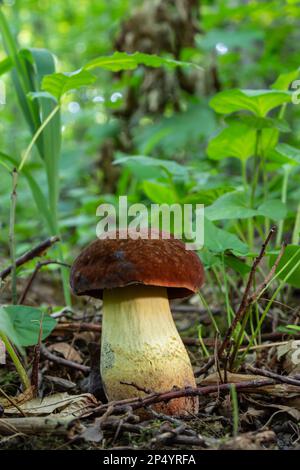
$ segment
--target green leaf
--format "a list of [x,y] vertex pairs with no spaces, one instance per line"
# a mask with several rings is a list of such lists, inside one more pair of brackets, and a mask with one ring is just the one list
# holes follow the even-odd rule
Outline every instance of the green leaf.
[[274,149],[269,152],[267,156],[268,160],[281,164],[287,164],[296,166],[300,164],[300,150],[288,144],[283,143],[279,143]]
[[238,258],[234,256],[229,255],[225,255],[224,259],[225,263],[225,265],[230,267],[231,268],[235,271],[243,276],[247,274],[251,271],[251,267],[244,262],[242,261]]
[[148,198],[155,203],[162,204],[167,203],[165,204],[170,204],[177,203],[178,199],[176,194],[174,190],[171,186],[156,182],[148,181],[143,181],[142,188]]
[[158,57],[160,56],[155,55],[137,52],[130,54],[123,52],[116,52],[110,56],[105,56],[99,57],[87,63],[83,68],[85,70],[92,70],[97,68],[101,68],[115,72],[123,70],[132,70],[136,68],[140,65],[143,65],[156,68],[164,66],[171,68],[182,66],[191,66],[195,67],[200,68],[198,65],[186,62],[178,61],[173,59]]
[[10,57],[7,57],[1,61],[0,62],[0,76],[11,70],[13,63]]
[[59,102],[63,95],[69,91],[76,90],[84,86],[90,85],[94,83],[96,79],[96,77],[86,70],[80,70],[75,72],[69,73],[55,73],[48,75],[43,78],[42,85],[42,90],[46,91],[55,97]]
[[[173,158],[174,154],[182,152],[185,148],[190,152],[198,149],[200,140],[205,140],[216,131],[215,113],[203,102],[190,105],[184,112],[178,112],[169,117],[164,117],[145,126],[138,126],[134,131],[134,140],[140,152],[145,155],[151,155],[154,149],[157,149],[157,153]],[[205,123],[205,125],[199,125],[199,123]]]
[[204,246],[208,249],[214,253],[222,253],[227,251],[231,251],[238,255],[245,255],[248,253],[248,249],[247,245],[242,242],[236,235],[219,228],[215,226],[213,222],[205,218],[204,233]]
[[42,321],[42,341],[46,338],[56,326],[57,321],[48,315],[43,315],[40,309],[27,306],[13,305],[2,305],[0,308],[0,330],[4,332],[14,344],[25,347],[37,344],[38,342],[41,319]]
[[[287,280],[287,283],[297,288],[300,288],[300,245],[295,245],[289,244],[286,248],[284,253],[276,269],[277,274],[284,268],[278,277],[282,280],[294,269],[295,265],[299,263],[298,267],[294,271]],[[270,255],[270,267],[274,265],[277,255]],[[293,260],[288,264],[289,260],[293,257]],[[284,267],[287,264],[285,268]]]
[[237,122],[232,122],[229,126],[224,129],[215,137],[209,142],[207,149],[207,153],[210,158],[216,160],[221,160],[228,157],[234,157],[244,161],[253,155],[255,151],[255,144],[256,132],[254,129],[250,128],[244,124]]
[[267,200],[262,204],[258,207],[257,211],[258,215],[261,215],[277,221],[285,218],[287,214],[287,209],[285,204],[279,200]]
[[166,160],[144,156],[121,156],[119,154],[113,164],[123,165],[130,169],[133,174],[140,179],[149,179],[153,178],[170,176],[177,177],[187,178],[188,174],[187,168],[171,160]]
[[[260,117],[250,114],[244,114],[239,116],[239,122],[246,124],[249,127],[253,128],[257,130],[272,129],[276,129],[281,132],[286,133],[291,132],[291,128],[288,123],[288,122],[281,118],[281,119],[274,118],[268,117]],[[224,119],[228,123],[233,122],[234,118],[236,121],[236,116],[232,117],[233,116],[228,116]]]
[[291,101],[291,93],[287,91],[269,90],[249,90],[233,89],[231,90],[223,91],[214,96],[210,102],[211,107],[217,112],[223,114],[227,114],[243,110],[249,111],[257,116],[265,117],[269,111],[283,104]]
[[240,219],[249,218],[257,215],[257,211],[253,209],[249,208],[249,196],[245,192],[239,191],[235,191],[233,192],[227,193],[222,196],[210,206],[205,209],[205,214],[208,219],[213,221],[217,220],[234,219]]
[[300,69],[299,68],[295,70],[293,70],[293,71],[281,74],[279,76],[276,80],[272,85],[271,87],[272,89],[281,90],[288,90],[291,83],[298,78]]

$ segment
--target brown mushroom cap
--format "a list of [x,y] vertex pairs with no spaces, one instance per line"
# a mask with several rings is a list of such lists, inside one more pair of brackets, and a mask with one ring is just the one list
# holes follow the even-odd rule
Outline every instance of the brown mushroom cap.
[[120,238],[112,239],[108,238],[96,240],[83,250],[73,264],[70,277],[71,288],[76,295],[87,295],[97,298],[102,298],[103,289],[110,289],[140,284],[152,286],[159,286],[167,288],[169,298],[177,298],[190,296],[200,288],[204,280],[204,270],[199,258],[196,253],[185,249],[184,243],[170,235],[170,239],[162,238],[162,232],[159,232],[159,239],[143,238],[134,239],[130,238],[124,239]]

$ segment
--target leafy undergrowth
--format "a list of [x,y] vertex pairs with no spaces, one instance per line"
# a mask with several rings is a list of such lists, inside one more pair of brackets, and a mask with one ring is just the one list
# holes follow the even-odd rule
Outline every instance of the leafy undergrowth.
[[[0,434],[0,448],[5,449],[211,449],[299,449],[300,439],[300,367],[297,361],[299,354],[297,334],[293,336],[272,331],[272,321],[266,321],[261,343],[250,349],[239,371],[233,372],[226,371],[226,361],[219,361],[196,380],[203,394],[199,396],[199,415],[185,418],[170,417],[159,413],[151,406],[145,407],[125,405],[121,402],[105,403],[99,372],[99,347],[101,332],[101,301],[77,303],[72,312],[66,309],[54,312],[58,322],[51,334],[42,345],[40,353],[37,395],[35,399],[31,388],[22,394],[19,380],[12,363],[0,366],[1,407]],[[208,361],[199,342],[196,325],[200,323],[205,333],[203,341],[209,354],[214,355],[214,331],[209,317],[195,297],[188,301],[173,304],[172,308],[177,327],[189,352],[195,371]],[[52,291],[52,296],[59,296],[44,277],[34,288],[31,298]],[[37,348],[28,348],[27,368],[30,374],[36,361]],[[273,379],[259,374],[253,365],[263,371],[271,371],[276,374]],[[225,313],[214,309],[214,317],[220,319]],[[285,314],[282,306],[281,317],[284,323]],[[273,309],[270,318],[279,314]]]

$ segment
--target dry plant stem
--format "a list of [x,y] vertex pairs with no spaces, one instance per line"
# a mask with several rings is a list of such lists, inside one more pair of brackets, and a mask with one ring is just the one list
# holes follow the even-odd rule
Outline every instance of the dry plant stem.
[[246,366],[246,370],[251,372],[254,374],[264,376],[275,380],[280,382],[289,384],[291,385],[300,386],[300,381],[295,378],[284,376],[282,376],[273,372],[258,368],[257,368],[250,365]]
[[[54,244],[59,241],[59,237],[58,236],[54,236],[54,237],[49,238],[38,245],[21,256],[15,260],[15,264],[17,268],[18,267],[37,257],[42,255],[49,248]],[[4,280],[12,271],[13,267],[14,266],[10,265],[2,271],[0,273],[0,279]]]
[[40,349],[42,341],[42,324],[44,315],[43,313],[40,322],[40,326],[39,333],[38,342],[34,349],[34,358],[32,368],[31,380],[31,384],[33,388],[33,393],[35,398],[37,395],[38,391],[39,379],[38,381],[39,375],[39,371],[40,353]]
[[25,288],[18,301],[18,304],[22,304],[25,300],[28,293],[34,281],[37,274],[42,267],[47,265],[54,264],[63,266],[67,267],[71,267],[70,266],[69,264],[54,260],[45,260],[47,261],[42,261],[37,263],[35,268],[29,279],[29,280]]
[[[174,323],[171,313],[166,288],[145,286],[131,286],[122,288],[104,291],[103,302],[103,312],[101,358],[101,373],[108,399],[113,400],[144,395],[144,390],[154,390],[158,392],[163,392],[174,387],[195,387],[195,380],[189,357]],[[197,412],[199,402],[195,399],[181,398],[178,400],[174,400],[158,410],[168,414],[186,415],[192,412]],[[136,383],[140,390],[127,385],[129,383]]]
[[12,435],[20,433],[27,435],[32,435],[34,436],[44,434],[67,435],[70,429],[72,422],[76,422],[78,420],[73,417],[55,417],[55,414],[50,417],[33,417],[11,418],[6,418],[0,419],[0,435]]
[[[170,400],[182,397],[189,397],[202,396],[225,391],[229,392],[232,385],[231,383],[224,384],[212,385],[204,387],[188,388],[159,393],[154,393],[144,397],[134,398],[118,401],[111,402],[100,406],[93,410],[93,414],[103,414],[109,407],[113,406],[114,412],[123,412],[126,410],[130,409],[134,410],[145,407],[162,402],[167,402]],[[274,379],[259,380],[247,381],[234,384],[237,391],[241,390],[245,391],[255,389],[269,385],[273,385],[275,383]]]
[[90,367],[59,357],[49,351],[45,346],[41,345],[40,350],[41,354],[47,359],[55,363],[78,370],[84,373],[86,373],[90,372]]
[[26,372],[23,366],[20,361],[20,360],[13,347],[6,335],[2,332],[0,332],[0,337],[3,342],[5,345],[7,352],[12,360],[14,364],[19,375],[21,381],[25,390],[30,387],[30,381]]
[[[272,237],[276,232],[276,227],[272,227],[265,241],[262,246],[259,254],[255,259],[251,269],[246,287],[243,295],[242,300],[233,320],[227,331],[223,340],[218,350],[218,356],[220,357],[228,346],[231,339],[232,335],[238,324],[243,318],[247,311],[247,309],[254,300],[253,299],[251,303],[249,300],[250,294],[251,285],[252,286],[256,270],[262,259],[265,253],[267,247]],[[212,358],[207,362],[207,364],[194,373],[196,377],[201,375],[208,371],[213,365],[216,359]]]
[[25,417],[26,415],[23,411],[18,405],[19,404],[15,403],[14,399],[7,395],[4,390],[0,387],[0,392],[7,400],[7,401],[19,411],[21,415]]
[[16,210],[17,190],[18,176],[18,172],[15,167],[12,172],[12,181],[11,204],[10,212],[9,235],[9,241],[11,262],[12,282],[12,304],[16,304],[17,300],[16,279],[16,263],[15,240],[15,224]]

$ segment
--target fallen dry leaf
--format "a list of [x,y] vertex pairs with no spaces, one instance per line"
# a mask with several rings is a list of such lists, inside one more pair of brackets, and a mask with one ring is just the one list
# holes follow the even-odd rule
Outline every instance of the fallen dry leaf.
[[[59,415],[60,417],[72,415],[74,417],[78,417],[90,412],[89,411],[99,403],[93,395],[88,393],[77,395],[70,395],[67,393],[58,393],[42,398],[35,398],[19,405],[19,407],[26,416],[42,416],[49,415],[55,412],[55,416]],[[4,415],[18,415],[21,413],[16,408],[11,405],[5,409]]]
[[[19,406],[25,403],[33,398],[34,394],[33,395],[34,389],[35,388],[31,387],[24,392],[15,397],[10,397],[10,401],[6,398],[1,396],[1,392],[0,395],[0,405],[5,409],[13,406],[12,403],[17,404],[15,405]],[[16,411],[16,409],[14,406],[14,410]]]
[[63,342],[59,343],[55,343],[51,345],[50,345],[48,349],[53,352],[59,353],[66,359],[74,362],[81,363],[83,362],[80,353],[73,347],[67,343]]

